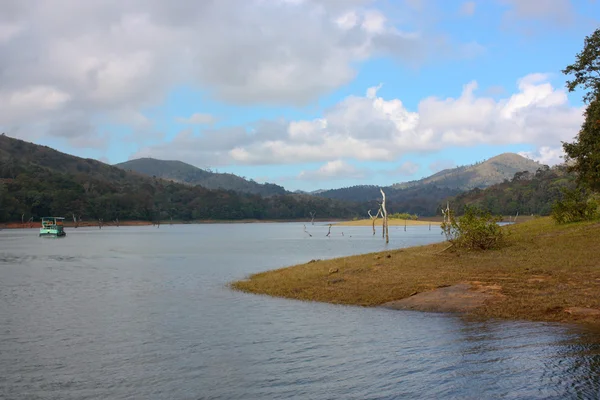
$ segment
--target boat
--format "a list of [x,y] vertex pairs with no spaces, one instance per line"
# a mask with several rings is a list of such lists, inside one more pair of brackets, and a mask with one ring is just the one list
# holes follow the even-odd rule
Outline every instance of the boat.
[[61,237],[66,236],[66,232],[64,230],[64,219],[66,218],[60,217],[43,217],[42,220],[42,227],[41,225],[39,236],[44,236]]

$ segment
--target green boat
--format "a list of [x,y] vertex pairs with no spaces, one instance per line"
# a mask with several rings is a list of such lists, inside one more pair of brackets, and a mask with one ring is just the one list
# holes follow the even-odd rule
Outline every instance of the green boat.
[[66,236],[64,229],[64,217],[43,217],[42,220],[42,227],[41,225],[39,236],[44,236],[61,237]]

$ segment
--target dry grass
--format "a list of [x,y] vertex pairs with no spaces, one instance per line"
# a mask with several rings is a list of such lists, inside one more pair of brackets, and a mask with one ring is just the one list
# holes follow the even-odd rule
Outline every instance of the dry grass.
[[[503,228],[508,231],[508,246],[500,250],[482,252],[444,251],[448,244],[444,243],[315,262],[252,275],[249,279],[232,283],[232,287],[242,291],[296,299],[365,306],[375,306],[445,285],[451,285],[463,282],[476,282],[481,285],[499,285],[505,298],[500,302],[491,302],[473,312],[479,316],[486,317],[548,321],[583,321],[583,317],[573,316],[563,310],[568,307],[584,307],[600,309],[600,258],[598,252],[600,241],[600,223],[580,223],[559,227],[546,217]],[[589,317],[595,322],[599,322],[597,317]]]
[[[440,225],[441,222],[435,221],[409,220],[395,219],[388,219],[389,226],[405,226],[428,225]],[[364,220],[345,221],[337,223],[334,225],[345,226],[372,226],[372,220],[366,219],[362,219]],[[375,223],[376,227],[381,227],[382,223],[382,219],[377,219]]]

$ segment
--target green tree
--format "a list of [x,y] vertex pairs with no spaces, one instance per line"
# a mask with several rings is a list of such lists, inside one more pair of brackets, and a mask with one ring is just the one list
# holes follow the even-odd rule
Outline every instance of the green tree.
[[586,92],[583,99],[587,105],[584,122],[574,142],[570,143],[563,142],[563,147],[566,154],[566,159],[574,161],[569,168],[578,173],[578,183],[595,191],[600,191],[600,27],[591,35],[585,38],[583,51],[576,55],[576,62],[566,67],[562,72],[573,76],[572,80],[567,81],[567,86],[570,92],[582,87]]

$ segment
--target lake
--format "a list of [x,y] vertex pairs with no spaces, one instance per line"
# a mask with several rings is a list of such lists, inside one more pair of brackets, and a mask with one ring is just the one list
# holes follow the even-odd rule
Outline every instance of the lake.
[[[370,227],[333,227],[329,238],[325,223],[305,224],[311,238],[304,231],[303,223],[180,225],[67,229],[67,238],[38,238],[36,229],[0,231],[0,399],[353,399],[440,398],[475,399],[487,398],[530,399],[600,398],[600,333],[575,326],[528,322],[472,321],[453,315],[331,305],[265,297],[231,291],[226,284],[256,272],[310,261],[387,249],[379,229],[374,237]],[[412,227],[390,227],[390,249],[441,241],[440,227]]]

